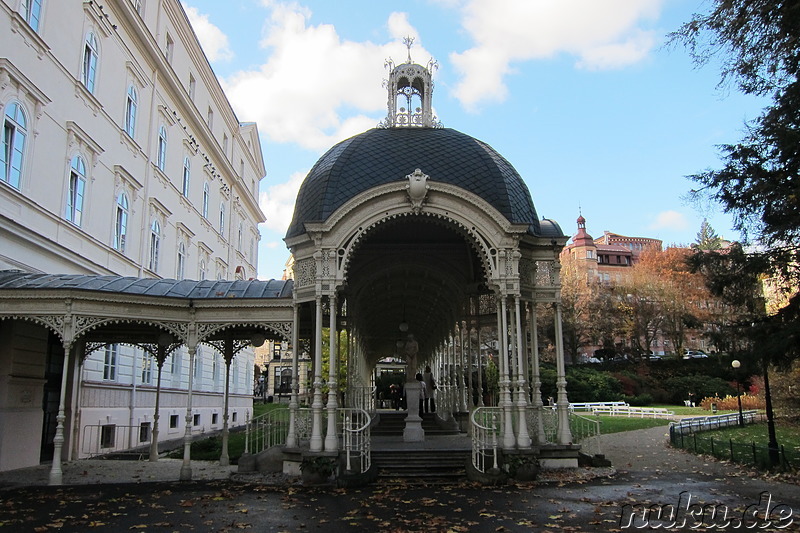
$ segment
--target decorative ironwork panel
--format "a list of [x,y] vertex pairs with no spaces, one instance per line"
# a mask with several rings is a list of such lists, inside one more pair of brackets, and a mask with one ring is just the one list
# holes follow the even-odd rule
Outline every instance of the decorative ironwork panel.
[[295,273],[295,285],[298,287],[303,287],[311,285],[315,282],[316,274],[316,264],[314,259],[308,258],[295,263],[294,271]]

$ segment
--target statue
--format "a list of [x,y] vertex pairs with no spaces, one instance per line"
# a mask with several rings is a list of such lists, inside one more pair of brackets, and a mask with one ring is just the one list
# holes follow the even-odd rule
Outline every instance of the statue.
[[416,373],[417,367],[417,358],[419,349],[418,344],[413,334],[409,334],[405,346],[405,352],[406,356],[405,358],[407,366],[407,382],[412,381],[411,377]]

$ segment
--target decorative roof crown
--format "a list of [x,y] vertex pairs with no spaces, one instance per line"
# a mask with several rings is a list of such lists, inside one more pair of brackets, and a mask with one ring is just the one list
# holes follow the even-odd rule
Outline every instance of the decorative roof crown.
[[433,88],[432,71],[438,68],[438,64],[432,58],[428,63],[427,68],[412,61],[410,51],[414,41],[414,37],[406,37],[403,41],[408,49],[408,57],[406,62],[396,66],[391,59],[387,60],[385,65],[390,71],[388,80],[384,84],[388,89],[388,115],[383,125],[385,127],[424,127],[433,128],[442,126],[433,114],[432,105],[432,92]]

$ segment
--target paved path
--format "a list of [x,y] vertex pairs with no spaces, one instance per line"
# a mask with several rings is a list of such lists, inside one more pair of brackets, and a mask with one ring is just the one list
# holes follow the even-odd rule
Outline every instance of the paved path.
[[[642,526],[641,516],[654,525],[654,510],[677,511],[667,531],[687,531],[701,519],[706,519],[706,531],[740,531],[747,528],[735,527],[749,508],[751,512],[744,525],[764,525],[765,490],[770,496],[769,507],[793,513],[781,523],[770,515],[771,527],[755,528],[761,531],[800,531],[800,490],[799,486],[767,481],[737,467],[698,457],[666,446],[666,427],[603,436],[603,450],[616,466],[615,476],[588,478],[585,471],[552,473],[547,482],[489,487],[464,482],[450,485],[380,485],[361,489],[307,488],[269,478],[231,476],[231,470],[205,463],[195,463],[195,482],[158,482],[162,475],[176,480],[181,461],[131,463],[126,466],[104,461],[76,462],[65,468],[65,483],[84,482],[80,485],[60,487],[35,486],[21,487],[19,483],[46,483],[47,468],[23,469],[37,474],[24,481],[17,470],[16,487],[7,472],[0,475],[0,517],[0,525],[16,531],[119,531],[143,529],[158,531],[397,531],[515,532],[544,531],[598,532],[628,530],[628,522]],[[727,518],[707,514],[710,508],[719,512],[723,507],[731,513]]]

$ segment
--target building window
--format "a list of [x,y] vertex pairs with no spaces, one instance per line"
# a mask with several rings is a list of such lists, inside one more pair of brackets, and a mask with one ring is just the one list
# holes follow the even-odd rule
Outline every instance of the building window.
[[195,426],[199,426],[201,421],[201,415],[199,414],[194,414],[193,417],[193,425]]
[[167,141],[167,135],[165,126],[161,125],[159,129],[158,141],[157,154],[157,166],[163,173],[165,170],[166,159]]
[[178,427],[179,419],[179,415],[170,415],[169,426],[169,427],[173,429]]
[[193,75],[189,74],[189,81],[187,90],[189,98],[193,100],[195,96],[196,88],[196,81]]
[[129,137],[134,138],[135,134],[135,127],[138,102],[138,94],[136,89],[133,85],[129,86],[126,98],[125,121],[125,130]]
[[68,197],[67,195],[66,211],[65,215],[66,219],[77,226],[81,226],[86,179],[86,167],[83,159],[79,156],[75,156],[72,160],[70,171]]
[[151,426],[150,422],[144,422],[140,424],[139,433],[139,442],[149,442],[151,433]]
[[278,341],[277,341],[273,343],[273,360],[280,360],[281,357],[282,343]]
[[136,11],[140,16],[142,13],[142,1],[140,0],[131,0],[131,3]]
[[225,226],[225,207],[224,203],[220,203],[219,214],[219,233],[224,236]]
[[236,422],[237,420],[237,413],[235,410],[232,414],[232,422]]
[[176,375],[180,370],[180,359],[179,354],[176,350],[171,356],[171,363],[170,370],[171,374]]
[[101,448],[114,448],[115,444],[116,425],[109,424],[101,426],[100,444]]
[[228,138],[227,134],[223,134],[222,149],[224,154],[227,155],[228,149]]
[[219,372],[217,356],[215,354],[212,358],[212,382],[216,384],[219,378]]
[[192,374],[194,379],[198,378],[200,374],[200,367],[201,351],[198,349],[195,355],[193,363],[193,367]]
[[237,250],[241,252],[242,251],[243,243],[243,225],[241,222],[238,224],[237,235]]
[[105,353],[103,369],[103,380],[108,381],[116,381],[117,368],[118,344],[110,344],[105,346]]
[[42,0],[22,0],[22,12],[25,19],[33,30],[38,33],[41,16]]
[[155,220],[151,224],[150,247],[149,269],[154,272],[157,272],[158,268],[161,233],[159,221]]
[[142,361],[141,382],[144,384],[148,384],[152,383],[152,367],[153,359],[151,355],[147,353],[143,353],[142,357]]
[[183,170],[182,191],[183,196],[188,198],[189,193],[190,179],[190,161],[188,156],[184,158]]
[[213,129],[213,123],[214,115],[213,111],[210,106],[207,111],[207,122],[209,129]]
[[212,425],[217,425],[218,423],[218,413],[212,413]]
[[21,177],[27,131],[27,123],[23,108],[19,103],[13,102],[6,106],[3,125],[2,150],[0,154],[0,179],[19,190]]
[[181,242],[178,248],[177,256],[176,279],[180,280],[184,279],[185,266],[186,260],[186,250],[185,243]]
[[203,189],[202,212],[202,216],[206,219],[208,219],[209,201],[209,187],[208,183],[204,183]]
[[96,36],[90,32],[85,39],[84,48],[82,68],[82,83],[90,93],[94,93],[97,67],[98,63],[99,51],[98,42]]
[[206,279],[207,271],[206,262],[204,259],[200,261],[199,270],[199,278],[201,281]]
[[166,36],[165,57],[169,63],[172,63],[174,52],[174,41],[168,33]]
[[114,240],[114,248],[120,252],[124,252],[125,250],[126,235],[127,231],[127,222],[129,207],[127,195],[123,192],[118,195],[117,200],[116,218]]

